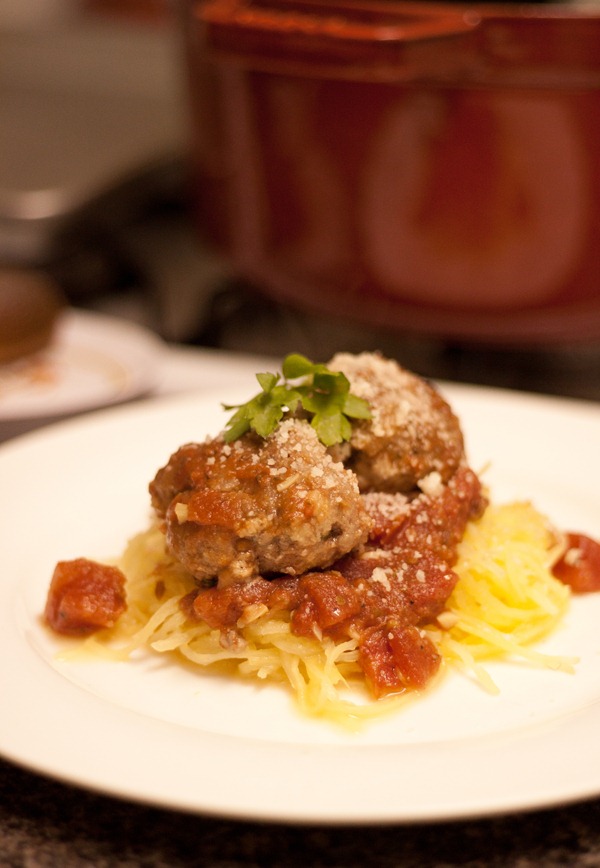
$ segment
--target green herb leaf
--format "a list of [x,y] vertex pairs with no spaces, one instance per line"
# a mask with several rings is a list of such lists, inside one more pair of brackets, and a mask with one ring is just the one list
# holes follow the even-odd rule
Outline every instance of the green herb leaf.
[[279,375],[270,373],[260,373],[256,374],[256,378],[264,392],[270,392],[275,386],[280,379]]
[[316,431],[319,438],[324,445],[329,447],[346,440],[349,440],[351,435],[351,425],[347,417],[339,412],[334,411],[317,413],[313,418],[311,424]]
[[343,411],[344,415],[356,419],[371,419],[371,414],[368,402],[364,399],[350,393],[348,393],[344,402]]
[[227,429],[224,433],[224,438],[226,442],[232,442],[237,439],[238,439],[250,430],[250,420],[246,412],[241,408],[229,421],[227,425]]
[[[351,419],[369,419],[371,415],[368,402],[350,392],[350,384],[344,373],[331,371],[324,364],[316,364],[300,354],[290,354],[284,359],[282,367],[283,383],[279,374],[263,373],[255,375],[262,391],[242,405],[223,405],[225,409],[236,411],[228,421],[223,435],[226,442],[232,442],[251,430],[266,439],[275,430],[282,419],[296,412],[299,404],[311,419],[311,423],[323,445],[330,446],[351,438]],[[303,380],[295,386],[289,380]]]
[[311,361],[301,354],[290,354],[284,359],[282,367],[282,373],[286,380],[291,380],[312,374],[316,366]]

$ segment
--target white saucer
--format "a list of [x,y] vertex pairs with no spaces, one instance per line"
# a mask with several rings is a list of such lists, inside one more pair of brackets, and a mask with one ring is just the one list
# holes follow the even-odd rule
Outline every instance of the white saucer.
[[158,360],[164,349],[162,341],[150,331],[134,323],[103,315],[70,309],[61,315],[52,343],[42,352],[0,367],[0,441],[63,417],[123,402],[149,393],[155,386]]

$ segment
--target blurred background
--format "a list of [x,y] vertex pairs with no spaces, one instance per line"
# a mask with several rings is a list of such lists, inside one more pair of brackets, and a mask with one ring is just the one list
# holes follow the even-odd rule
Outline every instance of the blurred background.
[[[363,13],[350,18],[344,38],[331,40],[331,16],[315,5],[314,41],[308,46],[306,30],[289,37],[286,19],[255,2],[255,21],[246,28],[242,3],[206,3],[207,18],[199,24],[199,4],[145,0],[0,0],[0,264],[40,271],[58,282],[70,306],[137,322],[171,344],[277,356],[294,349],[323,360],[336,350],[380,349],[425,376],[596,399],[600,397],[600,85],[597,17],[591,29],[556,30],[555,21],[542,21],[541,34],[508,19],[487,23],[462,11],[431,20],[416,13],[383,19],[384,33]],[[414,40],[399,47],[408,28]]]

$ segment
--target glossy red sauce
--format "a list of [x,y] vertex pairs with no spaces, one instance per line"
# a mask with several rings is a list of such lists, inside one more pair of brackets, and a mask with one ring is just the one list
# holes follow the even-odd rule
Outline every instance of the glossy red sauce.
[[[366,496],[365,502],[374,525],[365,551],[343,557],[328,570],[311,572],[298,577],[264,578],[220,588],[198,589],[182,600],[182,608],[191,619],[204,621],[233,640],[252,607],[263,606],[271,613],[289,612],[292,630],[298,636],[329,636],[337,641],[352,637],[358,641],[360,664],[372,693],[378,697],[412,688],[423,688],[436,673],[441,662],[437,650],[422,629],[442,612],[458,578],[452,567],[456,559],[456,549],[468,521],[482,513],[486,503],[477,477],[468,469],[459,470],[439,498],[420,497],[408,504],[402,496]],[[114,625],[126,608],[125,577],[117,568],[82,558],[56,564],[45,607],[45,619],[53,630],[64,635],[84,636]],[[577,593],[600,591],[600,544],[584,534],[568,533],[566,550],[553,569],[554,575]]]
[[459,470],[440,496],[435,498],[422,496],[408,504],[402,496],[366,496],[365,503],[374,520],[374,530],[364,553],[345,556],[327,571],[309,573],[297,578],[261,578],[223,588],[199,589],[185,599],[183,605],[188,615],[232,635],[251,607],[264,606],[272,613],[289,611],[292,633],[304,636],[329,636],[336,640],[351,638],[358,640],[360,663],[372,693],[379,696],[425,686],[439,668],[440,659],[436,649],[422,629],[442,612],[458,578],[452,567],[467,522],[480,514],[485,504],[479,481],[471,470]]
[[45,619],[53,630],[64,635],[83,636],[93,633],[100,629],[113,626],[126,608],[125,585],[125,577],[121,571],[113,567],[83,558],[59,562],[54,571],[49,590],[45,610]]
[[567,540],[566,550],[553,568],[554,575],[560,580],[571,587],[574,593],[588,593],[600,590],[600,543],[585,535],[571,532],[566,534]]

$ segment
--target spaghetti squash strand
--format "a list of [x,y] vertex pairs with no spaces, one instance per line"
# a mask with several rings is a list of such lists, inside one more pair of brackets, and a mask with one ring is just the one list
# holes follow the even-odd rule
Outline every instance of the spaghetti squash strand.
[[458,561],[455,567],[460,579],[446,606],[454,618],[454,624],[440,640],[440,648],[450,662],[457,661],[482,677],[482,669],[476,664],[477,660],[502,656],[524,659],[533,665],[572,672],[576,658],[545,654],[530,647],[532,643],[548,636],[556,627],[567,611],[570,598],[569,589],[552,575],[551,566],[555,552],[555,538],[546,518],[528,503],[515,503],[502,506],[490,506],[478,521],[470,523],[458,548]]
[[[419,695],[414,690],[375,701],[364,701],[353,688],[364,685],[357,642],[294,635],[289,612],[266,613],[235,631],[233,639],[202,622],[188,620],[179,602],[195,587],[193,578],[165,552],[163,535],[156,526],[132,539],[118,566],[127,574],[128,611],[117,626],[106,633],[105,643],[118,654],[127,654],[144,647],[158,653],[177,653],[199,668],[225,663],[242,677],[288,683],[302,712],[322,717],[353,730],[368,720],[396,709]],[[447,603],[447,628],[427,627],[427,632],[449,666],[468,672],[490,693],[498,690],[481,661],[494,658],[516,658],[535,665],[572,672],[574,659],[545,654],[531,647],[532,643],[548,635],[563,618],[570,600],[569,589],[553,577],[550,568],[555,552],[555,540],[545,517],[525,502],[496,507],[490,505],[480,520],[470,522],[458,550],[457,572],[459,580]],[[100,636],[89,641],[100,644]]]

